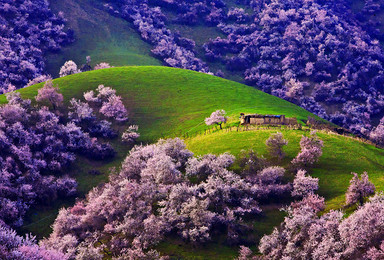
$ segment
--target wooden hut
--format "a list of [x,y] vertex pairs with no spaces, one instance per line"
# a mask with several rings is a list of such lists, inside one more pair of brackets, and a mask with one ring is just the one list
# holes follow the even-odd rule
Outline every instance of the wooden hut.
[[244,115],[246,114],[242,113],[240,115],[240,123],[243,125],[249,124],[252,125],[294,125],[298,124],[297,119],[295,118],[286,118],[285,115],[270,115],[252,114]]

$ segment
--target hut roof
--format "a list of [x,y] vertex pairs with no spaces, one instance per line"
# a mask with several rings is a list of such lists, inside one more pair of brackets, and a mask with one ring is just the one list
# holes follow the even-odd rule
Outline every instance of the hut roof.
[[253,114],[248,114],[244,116],[246,117],[261,118],[280,118],[285,115],[269,115]]

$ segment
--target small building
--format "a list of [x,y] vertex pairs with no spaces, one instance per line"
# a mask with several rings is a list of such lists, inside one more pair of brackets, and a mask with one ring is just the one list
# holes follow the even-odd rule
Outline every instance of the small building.
[[244,115],[246,114],[242,113],[240,115],[240,123],[243,125],[249,124],[254,125],[298,125],[297,118],[286,118],[285,115],[270,115],[252,114]]

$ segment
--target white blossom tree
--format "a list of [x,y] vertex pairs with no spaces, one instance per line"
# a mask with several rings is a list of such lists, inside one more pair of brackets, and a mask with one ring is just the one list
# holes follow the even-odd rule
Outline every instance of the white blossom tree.
[[205,121],[206,125],[215,125],[215,124],[220,126],[220,129],[222,129],[222,124],[227,122],[226,112],[223,110],[218,110],[214,112],[209,116],[211,117],[206,118]]

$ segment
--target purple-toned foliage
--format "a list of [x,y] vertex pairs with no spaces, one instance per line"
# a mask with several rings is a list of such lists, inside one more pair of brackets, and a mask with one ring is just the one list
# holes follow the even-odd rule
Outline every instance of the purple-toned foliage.
[[[329,119],[358,133],[367,134],[371,129],[372,121],[378,113],[382,113],[384,107],[383,90],[381,86],[384,78],[381,73],[384,60],[384,52],[378,41],[371,37],[373,29],[379,26],[363,26],[360,18],[355,16],[350,9],[350,1],[299,0],[298,1],[251,1],[245,4],[253,9],[252,19],[244,23],[241,9],[233,9],[228,12],[229,21],[222,21],[218,27],[228,36],[223,38],[210,39],[204,46],[206,58],[211,61],[218,61],[227,65],[227,69],[244,71],[245,80],[250,84],[261,88],[266,92],[292,101],[324,118]],[[373,14],[381,4],[367,2],[365,9]],[[337,120],[337,114],[328,108],[337,104],[337,112],[345,116],[346,120]],[[233,24],[233,19],[240,19]],[[369,102],[369,106],[364,105]]]
[[40,83],[45,82],[49,80],[52,80],[52,77],[49,75],[41,75],[37,77],[33,79],[32,79],[27,83],[26,87],[27,87]]
[[122,103],[121,97],[116,95],[116,90],[110,87],[107,87],[103,85],[99,85],[96,91],[92,90],[84,93],[84,99],[91,105],[98,108],[99,112],[107,118],[111,118],[119,122],[123,122],[128,120],[128,112],[123,102]]
[[343,218],[343,213],[339,211],[333,211],[319,216],[318,212],[323,208],[318,206],[314,207],[312,203],[304,202],[288,208],[287,211],[288,215],[282,224],[279,228],[275,228],[272,234],[264,236],[260,241],[259,250],[267,259],[282,259],[286,258],[293,259],[374,259],[382,254],[382,247],[384,223],[384,194],[378,194],[371,199],[346,218]]
[[378,126],[370,133],[370,139],[378,145],[380,146],[384,146],[384,117],[383,117],[380,122]]
[[[114,15],[118,15],[125,19],[132,22],[144,40],[149,42],[154,45],[153,54],[162,59],[166,65],[170,66],[209,73],[209,70],[206,64],[196,56],[193,50],[194,43],[189,39],[183,39],[176,33],[172,33],[166,26],[166,17],[162,12],[160,7],[152,7],[147,0],[130,0],[118,1],[114,0],[104,6]],[[221,9],[212,8],[212,12],[208,14],[206,11],[200,9],[198,5],[194,5],[195,9],[184,13],[179,12],[178,21],[189,21],[186,23],[193,23],[193,19],[197,19],[197,15],[205,13],[207,18],[205,22],[215,24],[219,22],[221,18],[225,16]],[[186,6],[183,1],[163,1],[161,0],[156,2],[161,5],[169,5],[178,10],[178,5]],[[185,46],[186,41],[190,42]],[[204,5],[201,6],[204,10]],[[190,6],[189,2],[187,5]]]
[[104,69],[108,68],[112,68],[113,66],[112,67],[109,63],[103,62],[102,63],[98,63],[100,64],[95,65],[94,70]]
[[74,61],[70,60],[66,62],[65,62],[63,66],[60,68],[60,72],[59,73],[60,77],[62,77],[74,74],[81,72],[78,68],[77,64]]
[[[100,143],[94,136],[101,136],[105,138],[118,136],[116,131],[111,128],[111,123],[104,120],[98,120],[89,105],[78,100],[72,99],[69,113],[53,113],[46,107],[32,107],[30,100],[24,100],[20,97],[20,93],[11,92],[6,95],[8,103],[0,107],[0,219],[9,225],[20,226],[23,222],[23,216],[31,205],[38,203],[50,203],[57,199],[76,195],[77,184],[75,180],[67,176],[60,177],[76,158],[76,154],[80,154],[90,158],[101,160],[113,157],[115,153],[114,149],[107,143]],[[53,86],[52,81],[48,81],[38,92],[35,100],[42,101],[46,100],[56,108],[63,101],[63,97]]]
[[[236,1],[244,8],[239,8],[220,0],[196,0],[192,1],[172,0],[126,0],[122,1],[112,0],[104,6],[111,14],[120,16],[132,22],[144,40],[152,43],[154,55],[162,59],[166,65],[176,67],[211,73],[209,67],[194,53],[203,47],[206,62],[222,63],[230,71],[242,73],[246,82],[267,92],[295,103],[317,115],[349,129],[358,134],[369,135],[376,117],[384,112],[384,95],[382,86],[384,81],[383,71],[384,51],[378,40],[384,39],[377,13],[384,5],[382,0],[367,0],[361,12],[351,6],[352,1],[345,0],[337,1],[312,0],[284,1]],[[193,40],[182,37],[179,32],[170,30],[168,24],[179,23],[189,26],[197,25],[203,22],[222,31],[226,36],[209,39],[203,46],[198,46]],[[214,74],[222,75],[219,71]]]
[[306,176],[307,171],[303,170],[298,170],[298,171],[293,182],[293,187],[292,196],[297,197],[305,197],[311,194],[314,194],[316,190],[317,191],[319,187],[318,182],[319,184],[319,180],[318,178],[314,178],[310,176]]
[[305,136],[302,136],[300,143],[301,150],[297,156],[292,160],[292,164],[296,166],[307,167],[311,166],[316,162],[317,162],[319,158],[322,154],[323,141],[318,137],[315,131],[312,131],[309,137]]
[[365,257],[369,260],[379,260],[384,259],[384,239],[381,243],[380,247],[377,248],[375,247],[370,248],[366,254],[365,253]]
[[7,227],[3,224],[0,223],[0,259],[9,260],[66,260],[69,258],[65,255],[55,250],[47,249],[44,247],[39,247],[36,243],[34,238],[29,236],[25,238],[18,236],[16,232]]
[[240,246],[239,252],[239,256],[234,260],[255,260],[260,259],[256,256],[253,256],[253,253],[251,249],[250,251],[250,248],[244,246]]
[[44,85],[42,88],[38,89],[38,94],[35,98],[37,102],[47,102],[52,105],[53,109],[55,110],[62,104],[63,100],[63,96],[60,92],[59,94],[59,89],[58,87],[54,87],[53,84],[52,80],[48,80]]
[[[122,256],[135,259],[156,259],[160,256],[152,248],[170,234],[179,235],[182,239],[194,243],[201,243],[211,240],[213,233],[226,233],[228,242],[235,243],[239,242],[239,231],[243,224],[242,217],[252,218],[261,212],[257,199],[276,195],[281,196],[281,190],[288,188],[288,194],[291,186],[280,182],[285,170],[278,167],[267,168],[248,180],[227,169],[234,161],[234,157],[228,154],[194,157],[181,140],[177,139],[161,140],[156,144],[134,147],[123,163],[120,172],[111,173],[109,182],[102,187],[94,188],[84,201],[79,201],[71,208],[61,210],[53,226],[53,232],[49,238],[43,241],[42,245],[66,254],[72,259],[79,258],[84,251],[94,258],[101,258],[108,251],[109,257],[118,258]],[[266,190],[275,190],[275,194],[266,194]]]
[[266,141],[267,150],[271,156],[280,160],[284,158],[285,154],[282,148],[288,144],[288,141],[284,139],[282,133],[278,132],[279,133],[272,134]]
[[226,112],[223,110],[218,110],[214,112],[209,116],[211,117],[206,118],[205,121],[206,125],[210,126],[211,125],[219,125],[221,130],[222,128],[222,124],[227,122]]
[[124,131],[121,138],[122,138],[122,141],[127,143],[132,144],[136,142],[136,141],[140,136],[140,134],[138,132],[139,126],[137,125],[132,125],[128,127],[128,129]]
[[56,15],[51,12],[48,1],[42,0],[20,0],[16,1],[12,0],[3,0],[0,5],[0,89],[0,93],[8,92],[8,86],[10,83],[18,88],[25,86],[29,81],[37,78],[44,74],[45,67],[44,54],[48,51],[56,51],[60,50],[61,46],[72,41],[73,37],[73,31],[64,32],[64,24],[65,20],[61,12]]
[[128,116],[127,118],[128,113],[122,101],[120,96],[112,95],[114,96],[109,97],[107,101],[103,103],[99,111],[102,114],[108,118],[112,118],[120,122],[123,122],[128,120]]
[[269,198],[277,198],[288,197],[292,189],[292,184],[282,184],[282,180],[285,173],[285,169],[281,167],[273,166],[272,167],[268,167],[261,170],[256,173],[249,175],[246,177],[254,186],[256,195],[259,199],[266,200]]
[[373,183],[369,181],[367,172],[364,172],[361,176],[361,178],[359,178],[357,173],[352,173],[353,177],[350,181],[350,185],[348,188],[346,195],[346,205],[352,205],[358,202],[361,204],[359,205],[363,204],[365,198],[366,198],[370,195],[374,194],[376,189]]

